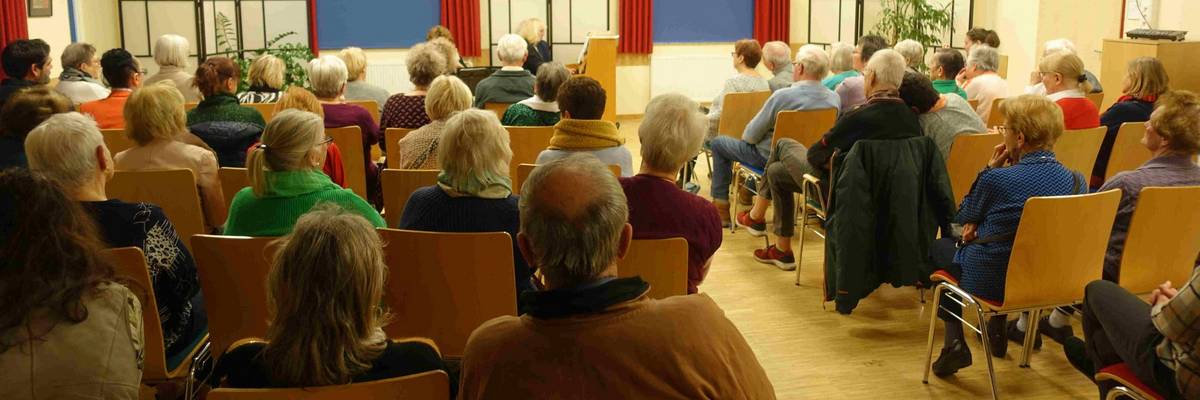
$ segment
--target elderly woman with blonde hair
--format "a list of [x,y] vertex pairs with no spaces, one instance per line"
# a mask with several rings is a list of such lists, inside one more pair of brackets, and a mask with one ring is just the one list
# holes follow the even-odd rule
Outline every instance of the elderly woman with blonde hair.
[[538,18],[529,18],[521,22],[518,26],[516,33],[526,40],[528,56],[522,67],[532,74],[537,74],[541,65],[547,62],[553,61],[553,54],[550,45],[546,39],[546,25],[544,21]]
[[142,85],[150,85],[165,81],[169,81],[182,93],[186,102],[199,102],[202,98],[201,92],[193,83],[193,74],[188,72],[188,61],[191,48],[187,39],[182,36],[174,34],[161,35],[156,41],[153,50],[153,57],[159,68],[156,73],[144,81]]
[[446,60],[443,74],[447,74],[451,75],[456,74],[461,67],[466,67],[466,63],[461,57],[455,44],[452,40],[442,37],[430,39],[427,43],[435,48],[443,54]]
[[721,222],[717,212],[707,200],[679,188],[675,183],[675,178],[688,161],[698,152],[703,141],[707,122],[697,103],[683,95],[671,93],[658,96],[651,100],[646,109],[644,118],[637,131],[641,144],[642,161],[639,173],[634,177],[620,178],[620,183],[628,200],[629,222],[633,227],[634,239],[657,239],[671,237],[684,237],[688,243],[688,294],[696,293],[708,270],[712,256],[722,243]]
[[[310,91],[298,86],[293,86],[281,94],[275,104],[274,112],[277,113],[284,110],[293,109],[310,112],[322,117],[324,113],[320,103]],[[342,160],[341,152],[336,143],[330,142],[328,146],[326,155],[322,170],[337,186],[346,187],[345,175]],[[248,155],[257,147],[257,143],[246,150]]]
[[366,73],[368,64],[366,52],[357,47],[349,47],[340,51],[337,56],[344,61],[348,71],[348,82],[344,96],[346,100],[355,101],[375,101],[378,107],[384,107],[390,94],[386,89],[370,83],[366,79]]
[[396,128],[417,129],[431,122],[428,115],[425,111],[425,100],[429,87],[433,80],[445,72],[448,62],[439,51],[438,47],[429,43],[421,43],[412,47],[407,54],[406,65],[410,81],[414,85],[414,89],[407,93],[398,93],[391,96],[383,107],[381,118],[381,129]]
[[513,240],[514,271],[517,293],[533,289],[530,279],[532,272],[516,245],[517,234],[520,229],[517,197],[513,193],[509,170],[512,156],[509,135],[492,112],[481,110],[466,110],[455,114],[446,121],[437,152],[442,165],[437,184],[416,190],[405,205],[399,225],[399,229],[442,232],[507,232]]
[[269,54],[264,54],[255,59],[252,63],[248,73],[250,86],[248,90],[237,95],[239,103],[273,103],[279,100],[285,81],[285,71],[286,67],[282,59]]
[[1161,61],[1152,57],[1138,57],[1127,63],[1127,71],[1123,80],[1121,95],[1100,117],[1100,123],[1107,128],[1106,135],[1099,152],[1092,173],[1091,187],[1097,187],[1103,182],[1117,134],[1124,123],[1149,121],[1158,98],[1169,91],[1170,79]]
[[471,93],[465,83],[455,76],[438,76],[431,84],[428,93],[425,97],[425,109],[432,122],[409,133],[396,143],[399,147],[399,161],[402,169],[440,169],[439,158],[441,153],[439,147],[448,119],[456,113],[471,108]]

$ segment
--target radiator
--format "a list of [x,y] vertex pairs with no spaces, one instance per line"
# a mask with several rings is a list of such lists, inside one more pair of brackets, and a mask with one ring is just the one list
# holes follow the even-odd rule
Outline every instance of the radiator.
[[414,86],[409,80],[406,65],[402,60],[389,60],[380,62],[369,62],[367,70],[367,82],[382,87],[392,94],[407,92],[413,90]]

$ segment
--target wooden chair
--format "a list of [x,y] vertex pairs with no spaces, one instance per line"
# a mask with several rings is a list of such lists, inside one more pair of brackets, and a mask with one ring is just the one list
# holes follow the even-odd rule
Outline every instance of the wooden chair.
[[242,188],[249,187],[248,173],[246,168],[228,167],[221,167],[218,172],[218,176],[222,187],[226,209],[229,209],[235,196]]
[[184,106],[185,110],[186,111],[190,111],[194,109],[198,106],[198,102],[186,102]]
[[718,128],[720,134],[740,139],[746,126],[761,109],[771,94],[770,90],[757,92],[727,93],[724,97]]
[[384,204],[384,217],[388,227],[398,227],[404,208],[413,192],[422,187],[436,185],[439,170],[384,169],[381,173],[381,180]]
[[1120,285],[1135,294],[1149,293],[1159,285],[1168,280],[1179,286],[1190,281],[1197,256],[1200,252],[1200,210],[1196,206],[1200,198],[1200,186],[1185,187],[1145,187],[1139,194],[1136,208],[1131,219],[1122,255],[1118,281]]
[[1006,120],[1003,111],[1002,106],[1004,99],[1002,98],[996,98],[991,105],[986,125],[988,128],[992,128],[1006,125]]
[[[1098,110],[1101,107],[1105,97],[1103,92],[1098,93],[1089,93],[1085,95],[1087,99],[1093,103]],[[1103,110],[1100,111],[1103,112]]]
[[390,338],[425,337],[433,339],[446,356],[458,357],[463,355],[468,337],[483,322],[499,316],[516,315],[516,290],[513,259],[513,239],[506,232],[464,233],[424,232],[389,229],[379,229],[389,270],[385,301],[397,322],[384,328]]
[[197,356],[208,343],[207,335],[198,340],[181,362],[173,368],[169,367],[165,353],[166,349],[153,286],[144,254],[138,247],[127,247],[103,250],[100,255],[114,266],[116,276],[125,280],[124,284],[137,296],[141,303],[143,332],[144,360],[142,376],[143,385],[150,387],[169,382],[184,380],[186,393],[190,393],[194,378],[194,362]]
[[978,109],[979,104],[979,100],[977,99],[970,99],[972,100],[968,100],[968,102],[972,110],[974,110]]
[[1112,381],[1118,383],[1119,385],[1110,390],[1105,400],[1114,400],[1124,397],[1136,400],[1161,400],[1166,398],[1141,381],[1125,363],[1114,364],[1103,368],[1095,374],[1094,379],[1098,384],[1104,381]]
[[387,149],[385,157],[386,159],[386,167],[390,169],[400,169],[399,150],[398,142],[410,132],[414,129],[400,128],[389,128],[385,130],[384,137]]
[[484,105],[484,109],[495,113],[498,119],[502,121],[505,114],[507,110],[513,103],[486,102]]
[[1138,122],[1124,123],[1120,128],[1114,141],[1104,175],[1105,179],[1110,178],[1120,172],[1134,170],[1152,158],[1152,154],[1140,142],[1146,130],[1144,123]]
[[326,128],[326,135],[330,136],[337,145],[342,155],[343,168],[345,176],[346,186],[363,199],[368,199],[365,169],[365,155],[363,151],[362,130],[357,125],[337,128]]
[[190,169],[172,169],[168,170],[138,171],[118,171],[106,187],[107,197],[132,202],[144,202],[158,205],[174,226],[177,234],[185,244],[189,244],[189,238],[194,235],[206,233],[205,221],[195,177]]
[[934,330],[943,293],[948,291],[960,297],[965,311],[973,308],[977,315],[978,329],[960,317],[958,318],[981,335],[993,400],[998,396],[986,322],[989,317],[1029,311],[1031,324],[1024,340],[1023,353],[1019,360],[1019,366],[1027,367],[1040,316],[1043,310],[1080,303],[1086,284],[1101,278],[1101,269],[1112,225],[1121,196],[1120,191],[1111,191],[1081,195],[1031,198],[1026,201],[1016,234],[1008,265],[1003,304],[975,297],[959,287],[955,279],[943,271],[936,272],[930,277],[936,284],[930,316],[930,324],[923,382],[927,384],[932,360]]
[[1085,177],[1089,177],[1102,144],[1106,133],[1106,128],[1102,126],[1096,128],[1065,131],[1055,144],[1053,150],[1058,161],[1069,169],[1082,173]]
[[267,306],[266,281],[276,247],[273,242],[277,238],[209,235],[196,235],[191,240],[201,288],[205,296],[212,355],[217,358],[236,341],[244,338],[265,337],[267,330],[268,313]]
[[993,153],[996,145],[1003,142],[1001,135],[994,133],[985,133],[983,134],[963,134],[956,137],[952,145],[947,161],[947,169],[955,198],[955,204],[959,205],[969,191],[980,171],[985,168]]
[[450,394],[448,375],[444,371],[436,370],[417,374],[374,381],[332,386],[301,388],[269,389],[241,389],[221,388],[215,389],[208,393],[207,399],[212,400],[337,400],[348,399],[392,399],[409,400],[448,399]]
[[245,106],[250,107],[257,110],[262,116],[265,122],[270,122],[273,118],[276,111],[276,103],[247,103],[242,105]]
[[367,110],[371,114],[372,118],[377,126],[379,125],[381,120],[380,107],[383,106],[372,100],[359,100],[357,101],[349,101],[346,103],[357,105]]
[[[534,164],[520,164],[517,168],[517,172],[513,181],[513,191],[516,195],[521,193],[524,183],[532,172],[538,165]],[[613,173],[614,177],[620,178],[620,167],[616,165],[608,165],[609,169]]]
[[[829,174],[829,183],[823,188],[820,179],[810,174],[803,174],[801,200],[796,203],[798,220],[797,231],[799,238],[799,246],[794,248],[796,264],[795,285],[800,286],[800,276],[803,259],[806,231],[810,231],[822,238],[823,241],[826,237],[824,226],[829,216],[827,212],[831,203],[834,187],[836,182],[835,175]],[[830,157],[828,171],[835,171],[835,162],[840,152],[835,148]],[[731,222],[736,224],[736,220]]]
[[136,142],[131,139],[125,134],[124,129],[102,129],[101,131],[105,145],[114,156],[118,153],[131,148],[136,147]]
[[779,140],[785,138],[790,138],[807,147],[820,140],[836,123],[838,110],[830,107],[830,109],[810,110],[780,111],[777,115],[772,141],[772,145]]
[[[517,167],[522,164],[535,164],[538,156],[542,151],[549,147],[551,138],[553,135],[553,127],[510,127],[504,127],[508,130],[510,137],[510,145],[513,155],[510,165],[510,176],[517,176]],[[514,188],[519,188],[519,186],[514,186]]]
[[684,238],[677,238],[633,240],[625,257],[619,262],[618,269],[619,278],[638,276],[650,284],[649,297],[657,299],[687,294],[688,270],[688,244]]

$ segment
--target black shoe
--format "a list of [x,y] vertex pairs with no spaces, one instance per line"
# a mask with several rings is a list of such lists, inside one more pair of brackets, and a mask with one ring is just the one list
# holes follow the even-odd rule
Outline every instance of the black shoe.
[[[1008,339],[1023,346],[1024,344],[1025,333],[1017,328],[1017,320],[1008,321],[1006,333]],[[1033,348],[1038,351],[1042,346],[1042,342],[1041,335],[1035,335],[1035,339]]]
[[1067,325],[1062,327],[1056,328],[1051,325],[1048,317],[1042,317],[1038,328],[1039,334],[1044,335],[1061,344],[1065,345],[1065,341],[1069,338],[1073,338],[1074,337],[1072,325]]
[[1086,354],[1085,343],[1083,340],[1073,336],[1065,338],[1063,345],[1064,352],[1066,357],[1072,366],[1090,379],[1094,381],[1095,369],[1094,365],[1090,357]]
[[1005,328],[1006,319],[1002,317],[994,317],[989,320],[987,327],[989,335],[989,343],[992,356],[998,358],[1003,358],[1007,351],[1008,343]]
[[972,357],[969,348],[960,340],[956,339],[949,345],[943,348],[939,356],[932,366],[932,370],[935,375],[939,377],[946,377],[954,374],[960,369],[970,366],[972,363]]

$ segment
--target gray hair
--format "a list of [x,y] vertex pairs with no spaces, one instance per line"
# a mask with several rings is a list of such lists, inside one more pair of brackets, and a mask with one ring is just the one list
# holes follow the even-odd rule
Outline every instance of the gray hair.
[[63,68],[77,68],[82,64],[91,62],[96,53],[96,48],[92,45],[87,43],[77,42],[69,45],[64,49],[61,58],[61,64]]
[[853,54],[855,47],[848,44],[839,42],[833,44],[829,52],[830,68],[834,73],[839,73],[851,70],[853,69]]
[[547,102],[554,102],[557,100],[558,90],[563,83],[571,77],[570,71],[560,62],[554,61],[542,63],[538,69],[536,77],[535,87],[538,97]]
[[[627,200],[621,187],[607,166],[589,153],[577,153],[535,168],[524,184],[519,202],[521,231],[527,238],[532,259],[528,261],[535,266],[551,281],[563,286],[576,286],[594,281],[604,271],[617,260],[620,250],[621,235],[628,218]],[[563,195],[568,192],[572,194],[570,199]],[[555,179],[564,173],[570,176]]]
[[348,70],[343,60],[337,56],[331,55],[325,55],[311,60],[308,65],[308,79],[313,92],[318,98],[330,98],[337,97],[347,82],[348,78]]
[[187,67],[187,64],[190,47],[188,40],[182,36],[173,34],[167,34],[159,37],[156,41],[153,54],[155,62],[161,67],[173,66],[183,68]]
[[92,117],[75,112],[67,112],[53,115],[31,131],[25,140],[25,149],[30,169],[44,176],[69,190],[80,187],[91,179],[97,171],[98,161],[95,150],[104,145],[103,136]]
[[785,43],[781,41],[769,41],[763,47],[763,55],[764,59],[771,63],[777,70],[788,65],[791,59],[791,48]]
[[914,69],[924,64],[925,52],[925,48],[921,43],[911,39],[906,39],[894,45],[893,49],[901,55],[903,56],[906,61],[907,66]]
[[1064,38],[1058,38],[1060,39],[1055,39],[1045,42],[1044,46],[1043,57],[1059,51],[1066,51],[1076,55],[1077,52],[1076,47],[1072,41]]
[[480,109],[469,109],[454,114],[448,120],[444,128],[438,149],[438,159],[444,173],[448,175],[451,186],[461,192],[472,193],[479,189],[463,187],[469,182],[491,183],[485,181],[499,177],[508,177],[512,153],[508,131],[502,125],[494,112]]
[[411,81],[415,86],[428,88],[432,81],[445,72],[447,60],[438,47],[428,43],[421,43],[412,47],[407,54],[406,63],[406,67]]
[[796,62],[802,66],[805,74],[818,80],[823,78],[828,74],[830,61],[828,56],[820,46],[809,44],[801,47],[796,54]]
[[999,68],[999,54],[996,49],[985,45],[974,45],[967,59],[966,65],[970,66],[974,65],[978,70],[996,72]]
[[498,59],[505,64],[512,64],[521,62],[526,57],[528,50],[526,41],[521,36],[514,34],[506,34],[499,39],[496,49]]
[[875,77],[876,85],[882,84],[891,86],[895,88],[899,88],[903,81],[903,77],[906,71],[906,61],[900,54],[891,49],[882,49],[873,54],[864,69],[864,75],[868,72],[872,73]]
[[657,96],[650,101],[646,108],[643,120],[638,129],[638,133],[641,144],[641,153],[644,163],[659,172],[675,172],[681,169],[685,163],[698,153],[706,133],[707,123],[704,114],[700,113],[699,104],[682,94],[670,93]]

